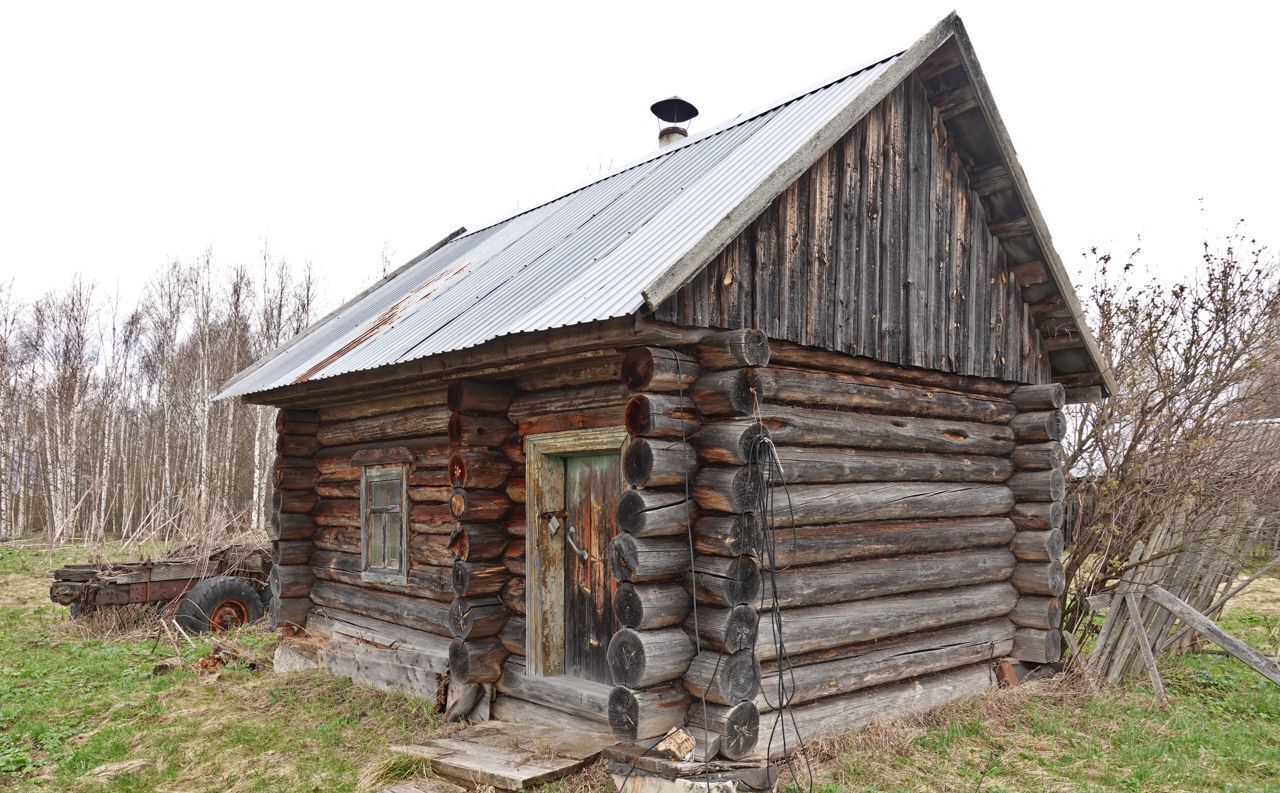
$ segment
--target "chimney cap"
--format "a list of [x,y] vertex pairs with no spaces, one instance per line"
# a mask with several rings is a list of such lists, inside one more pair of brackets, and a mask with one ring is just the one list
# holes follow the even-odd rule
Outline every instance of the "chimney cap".
[[660,100],[651,105],[651,112],[662,121],[671,124],[682,124],[694,118],[699,114],[697,108],[689,102],[677,96],[673,96],[666,99]]

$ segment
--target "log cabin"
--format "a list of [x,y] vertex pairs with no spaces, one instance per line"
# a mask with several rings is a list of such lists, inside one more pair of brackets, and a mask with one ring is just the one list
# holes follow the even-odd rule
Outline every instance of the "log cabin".
[[941,705],[992,687],[998,659],[1044,665],[1060,658],[1064,403],[1105,398],[1114,388],[959,19],[949,16],[907,50],[691,138],[667,128],[663,146],[641,161],[565,196],[479,231],[450,235],[227,383],[223,395],[278,408],[273,524],[273,623],[313,643],[318,664],[362,683],[439,699],[450,714],[605,732],[640,745],[683,725],[697,740],[698,758],[780,758],[803,741]]

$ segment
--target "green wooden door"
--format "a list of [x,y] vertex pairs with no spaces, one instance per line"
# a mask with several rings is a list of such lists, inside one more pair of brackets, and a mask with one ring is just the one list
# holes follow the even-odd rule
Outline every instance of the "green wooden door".
[[607,646],[616,628],[612,607],[613,594],[616,587],[607,562],[607,548],[615,530],[617,500],[621,490],[620,459],[618,453],[565,457],[565,506],[568,530],[564,532],[565,587],[564,600],[564,673],[602,683],[611,683],[606,656]]

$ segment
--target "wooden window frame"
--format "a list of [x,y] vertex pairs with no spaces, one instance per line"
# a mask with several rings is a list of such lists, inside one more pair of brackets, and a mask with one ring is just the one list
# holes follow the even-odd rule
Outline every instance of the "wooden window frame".
[[526,674],[540,676],[563,675],[564,649],[564,551],[560,533],[548,539],[541,516],[547,503],[564,503],[563,464],[556,462],[568,457],[617,452],[620,460],[631,435],[622,427],[608,427],[528,435],[525,440],[527,497],[526,502],[527,552],[526,617]]
[[[386,583],[403,585],[407,584],[408,560],[408,535],[407,466],[403,464],[381,464],[361,467],[360,506],[361,580],[367,583]],[[372,509],[368,503],[369,485],[370,481],[390,481],[398,478],[400,498],[398,507],[400,518],[399,555],[400,565],[398,569],[383,567],[371,567],[369,557],[369,533],[368,518]]]

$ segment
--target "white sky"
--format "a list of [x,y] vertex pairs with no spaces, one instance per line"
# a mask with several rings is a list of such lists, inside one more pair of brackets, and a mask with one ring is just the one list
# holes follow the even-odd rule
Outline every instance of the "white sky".
[[[193,258],[210,246],[219,262],[255,261],[266,242],[275,254],[314,264],[331,307],[378,276],[384,249],[396,266],[459,226],[475,229],[559,195],[654,149],[658,124],[646,110],[651,101],[677,92],[701,108],[694,132],[905,47],[953,7],[952,2],[516,3],[77,3],[0,1],[0,276],[31,297],[81,272],[128,295],[169,258]],[[1068,4],[961,2],[958,6],[1064,261],[1073,272],[1090,244],[1130,248],[1140,233],[1150,261],[1169,274],[1190,270],[1204,234],[1220,235],[1241,217],[1259,239],[1280,244],[1280,159],[1277,155],[1274,38],[1280,13],[1271,3],[1132,4],[1113,2]]]

